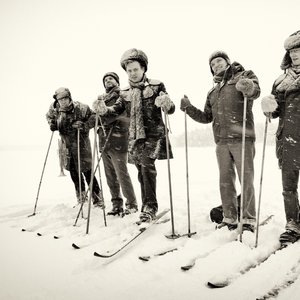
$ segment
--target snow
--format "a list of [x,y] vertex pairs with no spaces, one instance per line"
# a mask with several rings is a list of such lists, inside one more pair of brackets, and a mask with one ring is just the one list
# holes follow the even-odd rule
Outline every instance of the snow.
[[[91,208],[89,234],[86,234],[86,220],[79,218],[77,226],[73,226],[79,207],[76,206],[74,188],[68,173],[66,177],[59,177],[59,165],[57,155],[57,144],[54,136],[43,178],[35,217],[26,217],[32,214],[47,147],[39,147],[2,150],[0,158],[3,173],[0,212],[0,233],[2,237],[0,251],[0,299],[25,300],[30,299],[88,299],[165,300],[190,299],[259,299],[273,290],[272,294],[264,298],[291,299],[298,299],[300,288],[299,274],[300,244],[296,244],[272,256],[258,267],[251,269],[243,275],[240,274],[246,267],[273,252],[278,244],[278,237],[284,229],[285,221],[281,187],[281,174],[277,166],[274,145],[267,146],[266,153],[262,196],[261,221],[272,213],[274,216],[267,225],[260,227],[258,248],[254,248],[255,235],[247,232],[243,236],[243,243],[235,241],[237,234],[224,229],[216,230],[209,219],[209,212],[211,208],[220,204],[218,184],[218,171],[214,147],[189,148],[189,169],[191,216],[191,232],[198,232],[190,238],[168,239],[164,236],[173,233],[169,213],[162,218],[166,222],[152,226],[128,247],[112,258],[106,259],[93,256],[94,251],[105,254],[115,250],[139,231],[135,222],[138,218],[138,213],[121,218],[108,216],[106,228],[102,212],[99,208]],[[175,232],[183,234],[188,231],[187,218],[185,156],[185,148],[173,148],[175,159],[171,160],[172,184]],[[157,161],[156,165],[158,170],[157,191],[160,211],[170,206],[169,199],[167,161]],[[259,142],[256,146],[256,194],[258,199],[262,146]],[[221,281],[226,279],[231,284],[221,289],[209,289],[206,285],[208,280]],[[128,165],[138,199],[140,199],[140,193],[135,166]],[[107,209],[111,207],[109,194],[104,174],[102,180]],[[180,267],[185,265],[196,259],[195,267],[188,271],[182,271]],[[178,249],[162,256],[152,256],[162,251],[169,250],[174,248]],[[144,255],[152,257],[147,263],[137,258]],[[72,242],[77,244],[82,248],[78,250],[73,249]],[[277,289],[282,285],[286,285],[285,289]],[[83,213],[87,216],[87,206]],[[56,234],[60,239],[53,239]]]

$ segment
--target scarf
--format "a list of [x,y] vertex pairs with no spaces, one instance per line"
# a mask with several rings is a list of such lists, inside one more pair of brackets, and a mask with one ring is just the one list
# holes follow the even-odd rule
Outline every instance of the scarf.
[[278,85],[276,89],[277,91],[281,92],[285,92],[296,80],[300,78],[300,66],[295,67],[291,66],[293,67],[288,68],[286,72],[286,76],[284,78]]
[[119,96],[120,92],[120,88],[117,86],[112,88],[109,91],[103,95],[103,100],[104,100],[106,104],[111,100],[113,99],[117,99]]
[[71,111],[73,110],[74,106],[73,102],[71,101],[67,108],[61,108],[58,103],[58,106],[57,104],[59,114],[57,120],[57,126],[60,133],[65,133],[67,128],[67,119],[66,114]]
[[147,79],[145,74],[143,78],[140,82],[136,83],[129,81],[130,87],[129,96],[131,100],[130,122],[129,129],[129,151],[131,151],[134,147],[137,141],[146,138],[144,127],[142,108],[142,91],[144,90]]

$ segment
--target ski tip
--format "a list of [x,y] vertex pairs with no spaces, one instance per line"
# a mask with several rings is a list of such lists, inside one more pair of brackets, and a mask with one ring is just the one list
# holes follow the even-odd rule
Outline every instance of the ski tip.
[[184,266],[181,266],[181,270],[186,271],[190,270],[194,265],[188,265]]
[[223,288],[227,286],[229,284],[225,282],[221,283],[215,283],[208,281],[207,284],[208,287],[213,289],[216,288]]
[[149,261],[150,260],[150,256],[139,256],[138,258],[143,261]]
[[80,247],[74,243],[72,243],[72,247],[75,249],[80,249]]
[[94,256],[103,258],[107,258],[111,256],[108,255],[104,255],[97,253],[99,252],[94,252]]
[[42,236],[42,234],[38,232],[37,235],[38,236]]

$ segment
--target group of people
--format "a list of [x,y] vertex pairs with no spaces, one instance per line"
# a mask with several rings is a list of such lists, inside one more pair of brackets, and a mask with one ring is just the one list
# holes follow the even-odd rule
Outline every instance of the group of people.
[[[112,208],[108,215],[123,215],[138,212],[138,204],[127,166],[127,161],[136,165],[141,191],[142,204],[140,216],[141,222],[148,222],[155,218],[158,208],[156,189],[156,159],[165,159],[173,157],[166,127],[163,121],[163,114],[174,114],[175,106],[168,95],[163,82],[147,78],[148,58],[142,50],[130,49],[121,56],[121,66],[128,75],[129,86],[121,91],[118,74],[111,72],[104,74],[103,81],[105,92],[97,98],[91,109],[86,105],[72,100],[70,91],[66,88],[60,88],[55,92],[54,101],[46,115],[51,131],[58,130],[68,151],[65,168],[69,170],[75,186],[78,201],[84,201],[86,195],[83,178],[80,183],[78,172],[82,172],[88,184],[93,177],[92,197],[94,205],[104,208],[104,202],[97,180],[92,175],[91,165],[92,155],[88,136],[89,130],[99,124],[97,131],[99,138],[99,150],[102,156],[105,173],[111,196]],[[254,100],[260,96],[259,80],[252,70],[246,70],[239,62],[232,62],[225,51],[215,51],[209,58],[209,64],[214,82],[213,88],[209,91],[203,111],[193,106],[186,94],[181,100],[180,109],[196,121],[202,123],[212,123],[219,171],[219,186],[223,213],[222,220],[217,228],[237,229],[240,213],[235,181],[237,175],[240,182],[243,177],[242,218],[243,230],[254,231],[256,217],[254,179],[255,129],[252,108]],[[286,51],[281,67],[285,71],[275,82],[270,95],[262,98],[261,103],[263,113],[269,118],[279,118],[279,124],[276,136],[276,152],[282,173],[283,198],[286,216],[286,229],[280,236],[280,243],[292,243],[300,239],[300,211],[297,190],[299,177],[300,159],[300,30],[287,37],[284,46]],[[76,149],[80,147],[80,158]],[[124,209],[123,196],[126,200]]]

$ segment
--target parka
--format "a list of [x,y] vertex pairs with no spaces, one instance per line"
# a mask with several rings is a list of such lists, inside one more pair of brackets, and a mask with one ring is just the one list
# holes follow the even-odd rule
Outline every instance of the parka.
[[283,74],[275,81],[272,90],[272,94],[274,95],[278,105],[277,109],[272,114],[272,118],[279,118],[278,128],[276,134],[276,156],[277,156],[280,168],[285,168],[291,170],[300,170],[300,96],[300,76],[283,92],[279,92],[277,88],[280,83],[284,80],[286,74]]
[[[72,109],[66,112],[66,122],[63,129],[62,127],[59,131],[62,141],[65,145],[67,150],[66,158],[66,162],[65,169],[70,171],[70,162],[72,157],[78,171],[78,159],[77,136],[77,129],[72,127],[72,124],[76,121],[81,121],[85,123],[83,129],[80,130],[80,164],[81,172],[84,172],[90,170],[92,165],[92,157],[91,146],[89,138],[89,130],[94,127],[95,122],[95,118],[92,118],[93,114],[94,114],[88,105],[80,103],[81,102],[72,101],[73,105]],[[60,114],[59,109],[59,104],[57,100],[51,104],[49,110],[46,115],[47,120],[49,124],[57,124],[57,120]]]
[[212,89],[208,93],[207,98],[203,112],[192,105],[188,106],[186,109],[187,114],[196,121],[202,123],[212,123],[214,138],[216,144],[241,142],[242,138],[243,117],[244,97],[242,93],[237,90],[235,86],[239,79],[244,78],[248,78],[253,81],[255,88],[253,95],[247,98],[246,125],[246,140],[255,141],[255,136],[254,119],[252,111],[253,101],[259,97],[260,93],[260,89],[257,77],[251,70],[246,71],[241,64],[234,62],[228,69],[225,74],[221,83],[219,83]]

